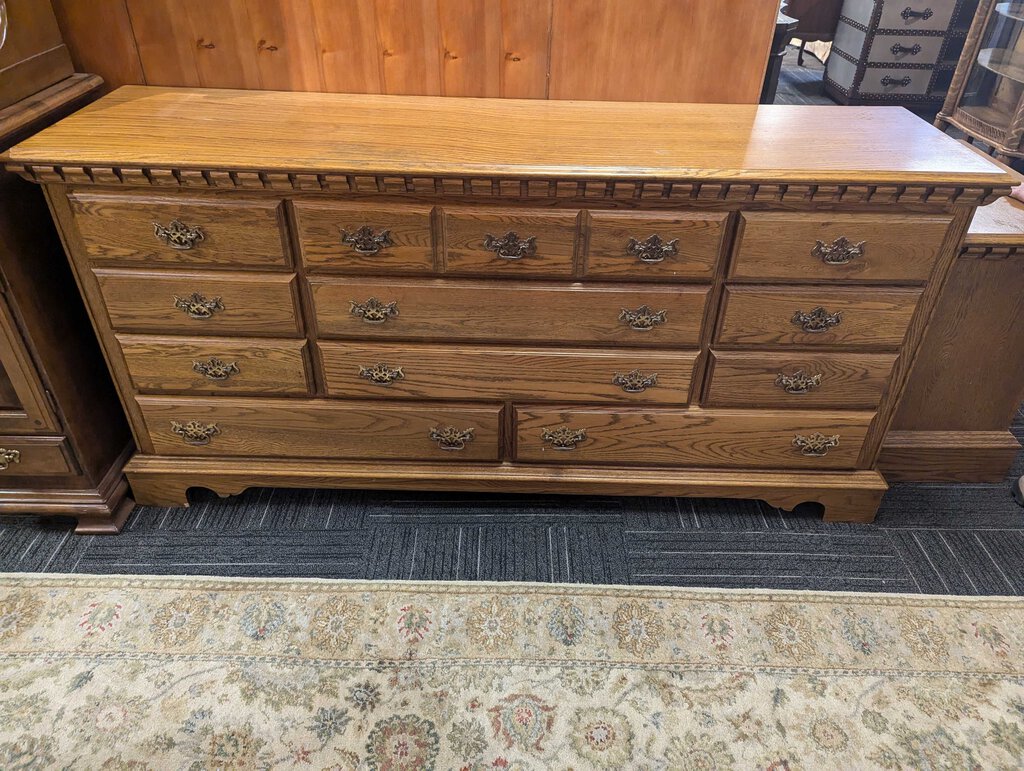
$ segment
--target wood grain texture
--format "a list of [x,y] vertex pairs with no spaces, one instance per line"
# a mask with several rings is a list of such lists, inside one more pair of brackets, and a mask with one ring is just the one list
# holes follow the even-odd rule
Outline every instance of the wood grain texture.
[[127,6],[126,0],[51,0],[58,24],[76,69],[80,72],[94,73],[103,79],[109,88],[130,84],[142,84],[146,82]]
[[[524,209],[464,207],[444,210],[441,217],[444,243],[444,269],[447,274],[510,278],[522,276],[569,277],[574,273],[574,258],[579,227],[577,212]],[[535,247],[533,254],[511,259],[499,256],[494,250],[487,248],[485,242],[488,236],[500,241],[511,232],[520,241],[534,239]]]
[[[320,341],[319,345],[329,395],[350,398],[475,400],[551,400],[555,401],[686,404],[697,354],[693,352],[583,350],[488,346],[453,346]],[[639,392],[630,393],[614,382],[616,375],[625,375],[638,368],[646,376],[656,376],[656,383]],[[379,385],[360,375],[361,368],[370,368],[380,363],[402,370],[402,377],[387,385]]]
[[889,481],[982,483],[1003,484],[1023,447],[1011,431],[999,430],[938,431],[918,430],[888,432],[878,460],[878,466]]
[[6,0],[5,9],[4,42],[0,49],[0,108],[5,108],[72,75],[74,71],[68,51],[63,41],[49,0]]
[[320,51],[315,33],[316,23],[311,0],[246,0],[244,9],[249,19],[260,89],[283,90],[323,91],[324,83],[321,68]]
[[74,475],[77,471],[71,460],[71,450],[66,439],[61,437],[0,436],[0,451],[11,450],[19,452],[21,456],[17,462],[10,462],[5,469],[0,470],[0,486],[6,478],[15,477],[63,476]]
[[[38,375],[25,339],[21,335],[11,307],[5,299],[0,298],[0,374],[4,382],[4,404],[0,410],[0,431],[13,432],[60,432],[60,422],[46,398],[46,390]],[[0,246],[5,244],[4,232],[0,228]],[[5,219],[0,211],[0,226]]]
[[314,27],[325,91],[353,93],[383,93],[382,59],[377,31],[374,0],[343,0],[344,11],[340,13],[338,0],[310,0],[314,19]]
[[1012,197],[1003,197],[986,206],[977,207],[964,241],[964,247],[1024,247],[1024,203]]

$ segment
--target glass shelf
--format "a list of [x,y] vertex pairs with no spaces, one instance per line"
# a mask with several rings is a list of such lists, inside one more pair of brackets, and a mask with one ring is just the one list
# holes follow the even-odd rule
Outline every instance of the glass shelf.
[[1000,15],[1016,21],[1020,21],[1024,22],[1024,3],[1018,2],[1003,2],[996,4],[995,9],[996,13]]
[[978,54],[977,61],[978,65],[998,75],[1008,78],[1016,82],[1024,84],[1024,53],[1002,49],[989,48],[981,50]]

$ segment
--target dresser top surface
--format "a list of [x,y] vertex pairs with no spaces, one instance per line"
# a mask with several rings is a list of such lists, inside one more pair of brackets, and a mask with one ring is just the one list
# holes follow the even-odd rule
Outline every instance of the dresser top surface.
[[9,150],[9,161],[53,165],[99,165],[304,172],[332,172],[580,178],[722,179],[732,181],[1009,185],[1018,179],[899,107],[707,105],[413,97],[127,86],[120,89]]

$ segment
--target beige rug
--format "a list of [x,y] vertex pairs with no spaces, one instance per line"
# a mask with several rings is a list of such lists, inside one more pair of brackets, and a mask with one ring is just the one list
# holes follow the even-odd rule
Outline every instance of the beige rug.
[[1024,761],[1024,600],[1009,599],[512,584],[408,583],[0,574],[0,768],[204,769],[208,768],[447,769],[640,768],[644,769],[1019,768]]

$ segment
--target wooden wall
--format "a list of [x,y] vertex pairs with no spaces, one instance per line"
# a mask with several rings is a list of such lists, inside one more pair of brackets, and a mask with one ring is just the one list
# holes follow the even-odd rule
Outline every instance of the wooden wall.
[[78,70],[100,74],[112,87],[128,83],[261,89],[538,98],[756,103],[760,92],[777,11],[778,0],[52,0],[65,38]]

